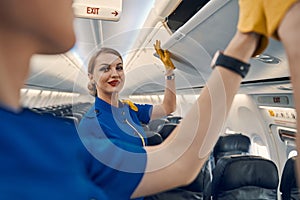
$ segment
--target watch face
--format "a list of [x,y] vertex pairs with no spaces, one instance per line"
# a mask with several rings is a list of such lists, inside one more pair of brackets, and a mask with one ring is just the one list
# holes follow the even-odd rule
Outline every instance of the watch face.
[[175,79],[175,75],[174,74],[172,75],[166,76],[167,81],[168,80],[172,80]]
[[220,55],[220,51],[217,51],[212,59],[211,64],[211,68],[214,68],[215,66],[216,61],[219,55]]

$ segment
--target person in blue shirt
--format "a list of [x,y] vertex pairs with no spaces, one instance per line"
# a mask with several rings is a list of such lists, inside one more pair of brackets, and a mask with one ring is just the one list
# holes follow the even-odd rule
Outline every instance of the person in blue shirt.
[[[0,163],[0,199],[4,200],[17,199],[31,200],[44,199],[93,199],[104,200],[125,198],[131,195],[142,177],[143,173],[127,173],[110,168],[95,159],[82,144],[74,125],[50,116],[38,114],[27,108],[23,108],[20,102],[20,90],[24,85],[30,69],[29,64],[31,56],[36,53],[54,54],[63,53],[70,49],[75,44],[75,36],[73,28],[72,0],[23,1],[19,0],[5,0],[0,2],[0,83]],[[100,154],[105,155],[107,151],[116,158],[123,154],[117,152],[114,154],[105,140],[97,141],[97,146],[102,146]],[[146,155],[136,161],[133,157],[129,162],[136,165],[137,171],[145,170]],[[108,186],[115,187],[122,179],[131,181],[114,193],[106,191]],[[130,146],[126,146],[128,151],[140,152],[144,153],[144,149],[135,149]],[[125,165],[129,160],[118,165]],[[112,176],[117,178],[110,180]]]
[[85,138],[89,136],[97,138],[104,136],[114,141],[121,141],[123,145],[136,145],[142,147],[147,145],[148,141],[144,130],[141,124],[148,124],[151,119],[163,117],[174,111],[176,107],[175,78],[174,72],[175,67],[170,58],[169,52],[160,48],[160,41],[156,41],[155,48],[165,66],[166,85],[163,102],[157,105],[143,104],[136,104],[128,100],[119,100],[119,93],[124,86],[125,76],[122,57],[120,53],[113,49],[105,47],[102,48],[91,57],[88,67],[88,75],[90,79],[88,87],[89,91],[95,98],[95,103],[82,119],[78,127],[79,134]]
[[[230,57],[232,49],[225,49],[224,53],[218,57],[216,64],[207,84],[203,89],[200,96],[186,116],[167,139],[159,145],[146,147],[125,142],[117,138],[107,138],[103,131],[97,132],[98,137],[82,134],[78,135],[75,125],[53,117],[41,115],[23,107],[20,101],[20,90],[26,82],[30,69],[29,65],[31,57],[36,53],[49,54],[65,53],[75,45],[75,34],[73,28],[72,0],[0,0],[0,112],[0,199],[52,199],[88,199],[115,200],[136,198],[170,189],[190,183],[199,173],[217,139],[235,95],[242,79],[246,73],[239,70],[241,64],[248,69],[247,60],[242,51],[236,58]],[[256,48],[251,43],[247,48]],[[115,127],[104,127],[110,131]],[[109,55],[115,58],[107,61],[116,61],[116,57]],[[118,86],[118,81],[110,84]],[[228,58],[233,66],[229,67]],[[115,90],[116,86],[110,89]]]
[[108,138],[112,138],[119,139],[125,142],[142,146],[147,146],[147,141],[145,132],[141,124],[148,124],[150,120],[166,116],[175,110],[176,105],[175,77],[174,72],[175,66],[171,60],[169,52],[160,48],[160,41],[156,41],[155,48],[165,66],[166,86],[162,103],[157,105],[141,104],[136,104],[128,100],[119,100],[119,93],[123,88],[125,80],[125,76],[122,56],[114,49],[103,47],[91,57],[88,67],[88,75],[90,79],[88,87],[89,91],[95,98],[95,103],[83,118],[80,123],[78,128],[79,132],[94,132],[97,127],[93,126],[91,120],[97,120]]

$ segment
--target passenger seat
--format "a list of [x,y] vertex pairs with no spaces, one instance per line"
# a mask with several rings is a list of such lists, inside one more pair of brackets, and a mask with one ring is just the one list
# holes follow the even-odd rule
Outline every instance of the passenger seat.
[[278,171],[276,165],[270,160],[258,156],[242,155],[237,156],[225,156],[219,159],[213,171],[212,192],[213,200],[277,200],[277,190],[279,182]]
[[298,188],[296,170],[295,172],[295,167],[296,157],[292,157],[288,159],[284,167],[283,171],[280,185],[280,189],[282,200],[300,200],[300,193]]
[[190,184],[186,186],[177,188],[163,192],[150,196],[144,198],[144,200],[209,200],[211,199],[210,192],[207,187],[211,181],[211,179],[209,169],[209,160],[207,160],[200,172],[194,181]]
[[235,133],[237,134],[232,134],[221,136],[219,138],[217,142],[214,147],[213,152],[214,159],[216,164],[219,159],[224,156],[233,155],[244,155],[249,154],[250,150],[251,142],[248,136],[244,135],[240,133]]

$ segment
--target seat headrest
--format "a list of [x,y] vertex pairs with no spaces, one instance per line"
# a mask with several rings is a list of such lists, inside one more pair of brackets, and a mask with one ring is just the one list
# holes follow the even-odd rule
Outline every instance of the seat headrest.
[[230,134],[232,135],[220,136],[213,150],[213,155],[216,160],[217,161],[220,157],[228,155],[233,155],[238,154],[249,153],[251,142],[249,138],[249,137],[246,136],[241,134]]
[[150,121],[148,124],[149,130],[152,131],[158,132],[159,128],[158,130],[158,127],[167,123],[168,123],[168,120],[167,119],[159,118],[160,119],[155,119]]
[[147,140],[147,146],[152,146],[157,145],[163,142],[163,139],[159,133],[152,131],[145,131],[146,136]]
[[225,191],[247,186],[252,186],[256,187],[269,189],[273,189],[277,190],[278,185],[279,181],[278,172],[276,165],[270,160],[257,156],[227,156],[220,158],[213,172],[213,187],[212,189],[215,194],[219,191]]
[[172,131],[176,128],[177,124],[173,123],[168,123],[163,125],[162,125],[157,129],[159,129],[158,132],[161,136],[164,140],[165,139],[170,135]]
[[168,116],[167,119],[169,122],[179,124],[182,118],[181,116]]

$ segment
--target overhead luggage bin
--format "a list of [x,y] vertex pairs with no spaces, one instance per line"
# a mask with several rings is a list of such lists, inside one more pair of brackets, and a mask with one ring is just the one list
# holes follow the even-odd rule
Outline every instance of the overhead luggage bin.
[[[162,48],[170,50],[175,65],[177,69],[190,75],[199,77],[199,73],[203,77],[208,77],[211,72],[210,65],[212,57],[217,50],[224,50],[235,34],[238,21],[239,11],[238,0],[226,0],[222,1],[216,0],[210,0],[195,14],[186,22],[182,25],[171,35],[170,39],[162,44]],[[251,70],[243,82],[249,82],[266,80],[270,80],[289,77],[289,73],[287,59],[281,42],[271,39],[268,47],[260,56],[250,59],[251,66]],[[199,84],[204,86],[204,82]]]

